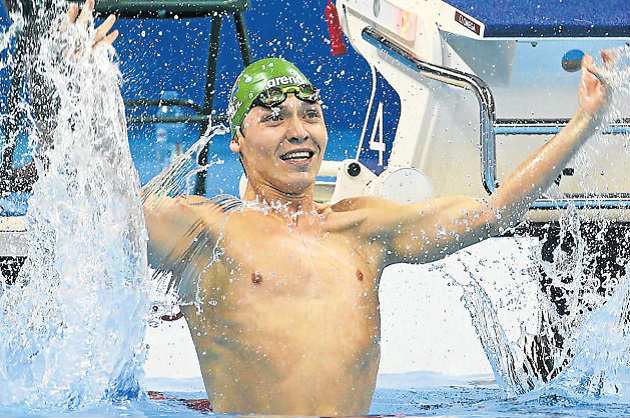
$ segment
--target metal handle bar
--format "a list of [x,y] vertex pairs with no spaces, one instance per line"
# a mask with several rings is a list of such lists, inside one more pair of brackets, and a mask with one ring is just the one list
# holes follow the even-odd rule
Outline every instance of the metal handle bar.
[[[568,124],[569,119],[498,119],[494,124],[495,135],[542,135],[557,134],[562,128]],[[614,122],[610,124],[603,130],[602,134],[609,135],[615,135],[630,134],[630,119],[626,118]]]

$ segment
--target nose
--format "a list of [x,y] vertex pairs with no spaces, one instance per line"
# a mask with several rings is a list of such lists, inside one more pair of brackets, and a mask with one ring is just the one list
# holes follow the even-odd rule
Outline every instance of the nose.
[[293,144],[300,144],[306,141],[309,137],[309,133],[305,128],[300,118],[296,116],[290,117],[289,125],[287,131],[287,137],[289,142]]

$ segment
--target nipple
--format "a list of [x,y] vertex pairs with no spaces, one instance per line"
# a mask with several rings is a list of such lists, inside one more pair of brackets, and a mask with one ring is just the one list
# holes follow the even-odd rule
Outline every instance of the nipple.
[[258,284],[262,283],[263,279],[262,274],[258,272],[253,272],[251,276],[251,279],[252,283],[257,284]]
[[363,277],[363,273],[359,270],[356,271],[356,276],[359,281],[363,281],[364,275]]

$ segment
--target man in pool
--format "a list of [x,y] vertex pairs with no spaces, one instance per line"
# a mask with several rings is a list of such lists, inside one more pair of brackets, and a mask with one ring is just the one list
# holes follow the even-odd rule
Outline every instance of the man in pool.
[[[236,201],[187,197],[167,199],[145,211],[150,240],[151,259],[156,265],[169,266],[180,281],[196,286],[198,305],[182,307],[196,348],[209,399],[217,412],[245,412],[310,415],[348,415],[366,413],[369,409],[379,363],[380,327],[378,289],[383,268],[393,263],[429,263],[516,225],[532,202],[557,178],[558,174],[597,127],[607,96],[591,57],[585,57],[578,96],[579,109],[567,127],[521,165],[486,202],[463,196],[438,198],[407,206],[375,197],[358,197],[323,206],[313,202],[313,186],[329,139],[317,92],[295,66],[277,57],[258,61],[245,69],[234,86],[231,101],[231,150],[239,155],[248,179],[243,201],[252,203],[239,206]],[[176,267],[184,260],[187,268]],[[239,210],[224,210],[229,205]]]
[[329,139],[318,92],[296,67],[283,59],[269,58],[251,64],[241,73],[232,90],[230,106],[231,150],[241,159],[248,181],[243,198],[166,197],[148,196],[145,211],[151,264],[157,268],[172,272],[186,299],[193,295],[196,303],[182,307],[196,350],[209,399],[216,412],[305,415],[354,415],[368,412],[375,386],[379,360],[380,325],[378,291],[383,268],[394,263],[429,263],[516,226],[534,200],[553,183],[563,168],[598,127],[607,99],[607,90],[590,55],[583,59],[577,111],[566,127],[518,167],[486,201],[463,196],[440,197],[415,204],[400,204],[376,197],[356,197],[325,206],[313,200],[314,183]]

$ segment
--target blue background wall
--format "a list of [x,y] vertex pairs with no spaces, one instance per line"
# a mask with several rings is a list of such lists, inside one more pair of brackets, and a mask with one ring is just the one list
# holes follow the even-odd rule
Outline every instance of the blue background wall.
[[[312,0],[307,2],[284,0],[252,0],[246,18],[253,58],[257,59],[269,56],[281,56],[297,64],[316,86],[320,87],[326,107],[325,116],[329,131],[329,148],[325,157],[338,159],[354,155],[371,87],[369,69],[366,62],[348,46],[348,53],[340,57],[331,57],[324,14],[325,0]],[[163,90],[176,92],[179,97],[192,99],[202,105],[205,78],[210,20],[205,18],[183,20],[121,19],[115,24],[121,34],[115,45],[124,80],[122,91],[124,99],[143,97],[159,98]],[[224,18],[217,72],[215,109],[223,114],[231,86],[242,67],[233,21]],[[159,159],[160,148],[155,143],[155,126],[134,126],[129,127],[130,146],[143,183],[159,172],[163,164]],[[229,138],[223,137],[216,140],[212,150],[214,160],[225,161],[211,169],[209,175],[208,194],[223,192],[235,193],[241,169],[235,156],[229,152],[227,146]],[[198,138],[198,130],[196,126],[169,127],[180,139],[169,138],[169,142],[180,142],[184,148]],[[9,22],[6,11],[2,10],[0,24],[4,30]],[[2,97],[6,98],[6,72],[0,72],[2,79]],[[147,113],[154,114],[157,109],[144,109]]]

